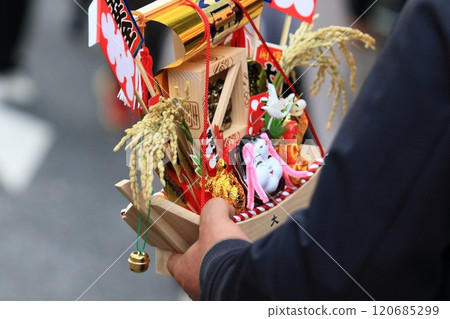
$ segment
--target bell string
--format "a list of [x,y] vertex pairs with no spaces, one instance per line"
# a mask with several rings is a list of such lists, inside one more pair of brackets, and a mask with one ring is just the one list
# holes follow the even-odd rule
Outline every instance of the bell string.
[[137,232],[136,249],[136,251],[143,253],[147,242],[149,228],[149,224],[151,208],[151,199],[148,200],[147,221],[146,219],[145,234],[144,242],[142,248],[143,249],[139,249],[139,241],[141,237],[140,232],[142,215],[140,211],[139,216]]

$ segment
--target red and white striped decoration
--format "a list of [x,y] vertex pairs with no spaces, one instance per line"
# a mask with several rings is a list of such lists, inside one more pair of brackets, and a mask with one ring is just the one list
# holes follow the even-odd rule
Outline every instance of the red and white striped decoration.
[[[235,223],[246,220],[252,217],[260,214],[272,208],[281,202],[287,197],[293,193],[300,187],[304,184],[315,174],[319,167],[323,165],[324,163],[323,159],[318,159],[311,164],[308,169],[308,177],[306,177],[300,181],[300,186],[291,188],[287,187],[283,190],[279,196],[271,201],[253,209],[245,212],[234,215],[232,219]],[[153,196],[161,197],[167,199],[163,190],[153,194]],[[120,211],[122,216],[125,214],[126,210],[125,208]]]
[[298,187],[290,188],[286,187],[277,198],[269,202],[257,207],[252,210],[237,214],[232,217],[233,222],[237,223],[238,222],[246,220],[252,217],[260,214],[274,207],[300,187],[306,183],[316,172],[320,166],[322,166],[324,162],[323,159],[319,159],[310,164],[308,169],[309,175],[300,181],[300,185]]

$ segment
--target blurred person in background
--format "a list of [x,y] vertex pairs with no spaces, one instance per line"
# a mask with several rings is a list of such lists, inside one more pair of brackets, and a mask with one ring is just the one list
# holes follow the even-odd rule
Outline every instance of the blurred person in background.
[[360,29],[365,32],[373,34],[375,33],[384,37],[388,35],[398,15],[406,1],[407,0],[347,0],[347,5],[352,17],[352,21],[357,20],[356,24],[356,28]]
[[26,25],[27,12],[29,1],[25,0],[15,0],[13,1],[6,1],[2,2],[2,8],[0,11],[0,30],[2,30],[2,43],[0,53],[0,101],[9,102],[16,104],[29,104],[36,95],[36,87],[33,79],[22,70],[20,68],[21,56],[19,51],[23,34],[23,30]]

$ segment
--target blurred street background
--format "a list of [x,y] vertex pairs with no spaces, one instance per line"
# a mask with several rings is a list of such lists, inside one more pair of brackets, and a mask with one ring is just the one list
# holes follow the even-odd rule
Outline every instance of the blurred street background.
[[[124,151],[113,152],[113,148],[123,135],[123,129],[133,123],[131,112],[117,116],[117,109],[111,109],[110,97],[112,86],[105,59],[99,47],[87,48],[87,1],[61,0],[30,0],[23,22],[20,41],[16,55],[22,82],[12,88],[6,76],[0,75],[0,89],[5,91],[0,100],[0,300],[184,300],[188,299],[172,278],[155,274],[153,261],[145,274],[133,274],[128,268],[127,258],[135,246],[136,233],[120,218],[120,212],[128,202],[114,187],[115,183],[128,177]],[[333,101],[326,96],[327,86],[319,96],[307,99],[309,110],[324,146],[328,149],[343,116],[340,108],[331,131],[326,131],[325,126]],[[332,25],[350,26],[357,18],[346,0],[318,0],[316,28]],[[383,4],[381,0],[369,12],[381,14],[371,20],[361,20],[353,26],[364,28],[377,38],[377,48],[381,48],[392,23],[395,19],[396,8]],[[360,88],[379,51],[373,52],[357,47],[353,47],[358,68],[357,83]],[[265,7],[262,21],[275,21],[269,26],[278,26],[281,34],[282,16]],[[306,89],[316,73],[312,69],[302,80]],[[278,36],[275,28],[264,30],[270,42]],[[146,246],[151,259],[155,259],[153,248]],[[9,95],[14,88],[20,91],[13,98]],[[295,30],[299,23],[295,21],[291,29]],[[357,93],[349,95],[350,103]],[[369,0],[366,9],[374,2]]]

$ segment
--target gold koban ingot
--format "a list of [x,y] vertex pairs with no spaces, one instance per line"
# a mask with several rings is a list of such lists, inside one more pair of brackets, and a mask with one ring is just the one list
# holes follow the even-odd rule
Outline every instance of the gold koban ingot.
[[130,255],[129,260],[128,258],[129,266],[130,270],[137,273],[142,273],[146,271],[148,269],[150,261],[149,255],[145,252],[133,251]]

